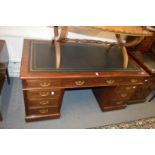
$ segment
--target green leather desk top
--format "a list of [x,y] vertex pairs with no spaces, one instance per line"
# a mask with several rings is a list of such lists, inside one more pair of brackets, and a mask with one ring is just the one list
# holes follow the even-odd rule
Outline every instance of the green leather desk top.
[[123,61],[121,51],[117,48],[113,48],[108,52],[107,53],[107,48],[106,46],[96,45],[92,45],[77,43],[62,43],[61,46],[61,64],[60,69],[56,69],[55,66],[55,49],[51,42],[47,41],[31,41],[29,53],[30,58],[29,61],[29,71],[31,72],[35,72],[39,71],[44,72],[44,71],[59,72],[76,72],[102,71],[100,72],[109,71],[138,71],[141,69],[134,64],[133,60],[129,59],[129,64],[127,69],[123,69]]

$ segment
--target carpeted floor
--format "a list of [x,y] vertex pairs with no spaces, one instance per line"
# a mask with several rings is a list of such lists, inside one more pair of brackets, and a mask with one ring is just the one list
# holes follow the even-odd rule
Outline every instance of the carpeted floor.
[[155,117],[150,117],[152,118],[147,118],[133,121],[121,123],[108,125],[98,127],[94,128],[91,129],[155,129]]
[[[24,112],[24,105],[22,92],[21,81],[17,78],[11,78],[11,84],[9,87],[5,82],[4,89],[1,99],[2,104],[1,109],[3,117],[3,122],[0,122],[0,128],[6,129],[10,129],[14,128],[21,129],[25,128],[26,129],[70,129],[93,128],[149,128],[154,128],[154,118],[148,119],[151,121],[146,120],[142,120],[138,121],[139,123],[136,122],[134,120],[137,120],[145,118],[155,117],[155,100],[141,104],[129,105],[126,109],[107,112],[102,113],[91,90],[89,89],[69,91],[66,91],[63,100],[61,112],[61,117],[60,119],[41,121],[36,122],[26,123],[24,117],[25,113]],[[129,122],[124,124],[125,125],[119,124],[123,122]],[[138,127],[137,124],[144,124]],[[118,124],[117,126],[110,124]],[[134,122],[130,122],[130,121],[134,121]]]

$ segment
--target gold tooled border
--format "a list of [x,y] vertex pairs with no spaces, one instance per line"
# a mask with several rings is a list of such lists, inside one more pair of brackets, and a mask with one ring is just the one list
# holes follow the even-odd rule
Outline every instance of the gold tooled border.
[[43,43],[49,44],[49,42],[47,43],[47,41],[36,41],[32,40],[30,43],[30,63],[29,61],[30,65],[29,64],[30,68],[30,72],[35,72],[33,71],[37,72],[41,72],[39,71],[45,72],[43,71],[47,72],[45,71],[50,71],[53,69],[51,68],[47,68],[49,67],[45,68],[37,67],[36,59],[36,55],[37,51],[36,48],[36,44],[43,44]]
[[[50,44],[50,41],[47,41],[43,40],[45,41],[35,40],[31,40],[30,43],[30,59],[29,66],[30,70],[28,71],[33,72],[41,72],[39,71],[44,72],[52,71],[54,69],[50,68],[46,67],[48,68],[41,68],[37,67],[36,58],[37,51],[36,48],[36,44],[44,44],[42,43],[46,44]],[[135,69],[134,70],[132,69],[127,68],[129,69],[127,70],[119,70],[119,69],[116,71],[114,71],[115,72],[120,71],[126,71],[127,72],[140,70],[137,65],[134,65]],[[84,69],[79,70],[81,71],[77,70],[76,72],[82,72],[87,70]],[[53,72],[58,72],[62,71],[62,72],[66,70],[54,70],[55,71]],[[106,71],[110,71],[113,72],[113,71],[114,70],[110,70],[106,69],[103,71],[102,72]],[[69,71],[66,67],[67,72],[71,72],[73,71]],[[33,63],[33,59],[34,61],[34,66]],[[92,72],[91,69],[90,71]]]

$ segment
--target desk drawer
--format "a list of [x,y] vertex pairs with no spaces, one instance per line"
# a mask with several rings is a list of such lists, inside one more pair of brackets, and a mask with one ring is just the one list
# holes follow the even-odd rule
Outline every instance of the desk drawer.
[[116,87],[111,96],[113,98],[111,99],[115,101],[118,100],[128,100],[132,95],[135,91],[137,87],[138,86],[134,85],[132,86],[124,86]]
[[51,88],[56,86],[60,86],[60,80],[54,79],[42,79],[38,80],[23,80],[23,88]]
[[123,85],[127,85],[132,84],[130,85],[142,84],[143,82],[143,78],[124,78],[126,77],[120,78],[104,77],[100,77],[98,78],[83,78],[69,79],[65,79],[61,80],[61,86],[64,87],[68,88],[77,87],[86,87],[103,86],[112,86]]
[[118,78],[77,78],[75,79],[63,79],[61,82],[62,87],[72,87],[70,88],[74,87],[72,88],[77,87],[77,88],[80,87],[90,87],[99,86],[116,85],[120,83],[120,79]]
[[59,108],[57,107],[49,107],[47,108],[38,108],[32,109],[28,109],[28,115],[45,115],[59,113]]
[[51,90],[25,90],[24,92],[27,98],[30,99],[32,99],[43,98],[41,99],[46,98],[55,98],[63,94],[61,93],[63,92],[62,89],[53,89]]
[[100,101],[99,104],[100,106],[102,111],[109,111],[113,110],[122,109],[126,107],[127,105],[125,101],[106,101],[101,103]]
[[112,106],[114,105],[110,106],[101,106],[103,107],[100,106],[102,111],[104,112],[108,111],[115,110],[123,109],[127,107],[127,104],[120,104],[122,105],[118,105]]
[[120,100],[114,101],[110,100],[109,101],[105,101],[104,100],[103,105],[106,107],[110,106],[108,107],[113,106],[121,106],[127,104],[125,102],[127,101]]
[[27,101],[26,101],[28,105],[28,107],[31,107],[29,108],[34,107],[58,107],[60,105],[61,97],[57,98],[51,99],[27,99]]

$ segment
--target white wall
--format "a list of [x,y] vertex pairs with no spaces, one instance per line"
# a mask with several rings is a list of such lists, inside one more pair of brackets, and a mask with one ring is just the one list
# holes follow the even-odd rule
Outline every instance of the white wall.
[[[43,27],[38,26],[38,27],[31,26],[27,27],[23,26],[10,26],[12,27],[6,26],[1,26],[0,29],[0,39],[2,39],[6,41],[7,46],[9,54],[9,72],[10,76],[19,76],[20,65],[22,53],[23,44],[23,40],[26,39],[36,39],[51,40],[53,37],[53,29],[47,26],[41,26]],[[112,37],[111,39],[98,38],[81,35],[73,33],[69,33],[69,37],[72,38],[81,38],[105,40],[109,41],[113,41]]]

